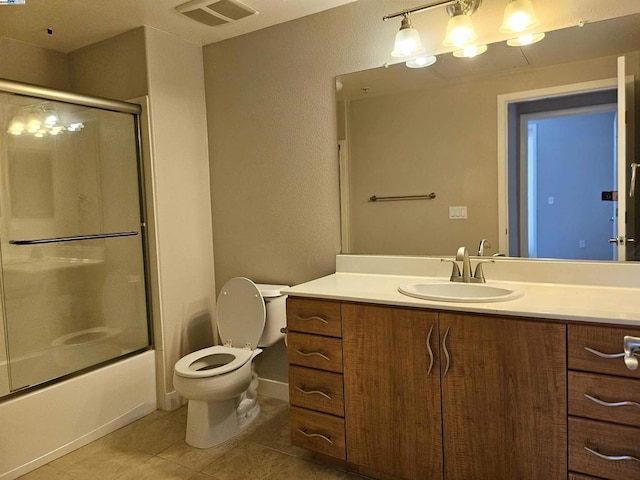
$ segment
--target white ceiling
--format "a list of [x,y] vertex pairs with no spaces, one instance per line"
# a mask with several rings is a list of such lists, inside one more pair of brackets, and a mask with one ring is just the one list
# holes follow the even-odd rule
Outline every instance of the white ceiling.
[[[184,16],[174,9],[187,0],[26,0],[23,5],[0,5],[0,35],[54,50],[66,53],[125,32],[142,25],[146,25],[172,34],[197,45],[204,45],[247,33],[349,3],[356,0],[241,0],[245,4],[257,10],[258,14],[232,23],[217,27],[206,26]],[[53,30],[53,34],[46,33],[49,28]]]

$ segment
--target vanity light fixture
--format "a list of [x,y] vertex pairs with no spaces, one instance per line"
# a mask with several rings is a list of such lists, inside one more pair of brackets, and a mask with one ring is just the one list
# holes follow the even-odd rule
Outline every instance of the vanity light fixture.
[[401,28],[396,35],[392,56],[405,58],[420,54],[424,51],[419,34],[411,24],[409,17],[411,14],[421,12],[445,5],[448,13],[451,18],[447,26],[447,34],[444,44],[461,48],[477,39],[470,17],[477,9],[483,0],[443,0],[438,2],[405,10],[384,16],[383,21],[402,16]]
[[469,45],[457,50],[453,51],[453,56],[460,58],[472,58],[484,53],[488,50],[487,45]]
[[536,43],[540,41],[545,37],[545,33],[539,33],[535,34],[528,34],[522,35],[512,39],[507,40],[507,45],[517,47],[529,45]]
[[451,17],[448,21],[443,45],[448,46],[454,46],[460,48],[470,44],[476,40],[478,36],[474,29],[470,16],[477,8],[479,1],[474,3],[470,2],[465,3],[459,2],[447,7],[447,12]]
[[422,55],[407,61],[405,64],[408,68],[424,68],[433,65],[437,60],[436,56]]
[[537,26],[539,22],[535,14],[533,5],[531,0],[510,0],[505,9],[503,22],[499,30],[502,33],[519,33]]
[[390,55],[397,57],[406,57],[418,54],[424,51],[418,31],[412,26],[409,17],[409,13],[405,13],[403,16],[400,29],[395,36],[394,48]]

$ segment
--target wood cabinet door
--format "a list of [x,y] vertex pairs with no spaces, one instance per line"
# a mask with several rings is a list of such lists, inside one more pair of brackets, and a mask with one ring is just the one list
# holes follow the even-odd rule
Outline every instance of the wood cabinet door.
[[366,305],[342,304],[345,404],[345,415],[348,463],[398,478],[434,480],[442,477],[442,437],[440,403],[439,342],[437,314],[418,310]]
[[567,468],[566,325],[533,320],[442,313],[440,320],[444,454],[446,480],[526,479],[567,480]]

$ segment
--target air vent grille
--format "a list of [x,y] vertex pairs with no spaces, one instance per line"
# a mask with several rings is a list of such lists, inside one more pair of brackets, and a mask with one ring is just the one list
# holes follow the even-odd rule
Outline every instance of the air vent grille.
[[256,11],[247,6],[230,0],[220,0],[207,6],[207,8],[218,14],[235,21],[257,13]]
[[214,2],[210,0],[193,0],[176,7],[177,11],[192,19],[209,26],[219,26],[234,22],[258,13],[256,10],[236,0],[221,0]]

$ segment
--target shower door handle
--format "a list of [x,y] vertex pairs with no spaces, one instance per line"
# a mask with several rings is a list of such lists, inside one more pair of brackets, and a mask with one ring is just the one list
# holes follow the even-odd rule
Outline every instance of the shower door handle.
[[133,236],[139,235],[137,231],[126,231],[125,232],[121,232],[98,234],[83,235],[79,236],[57,237],[26,240],[9,240],[9,244],[20,245],[32,245],[54,243],[89,240]]

